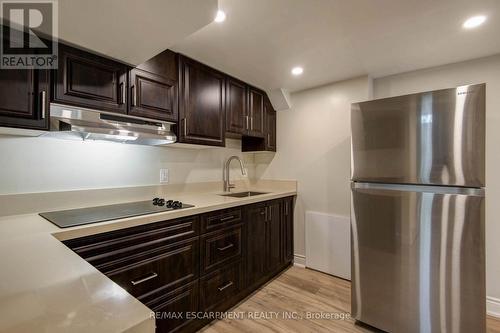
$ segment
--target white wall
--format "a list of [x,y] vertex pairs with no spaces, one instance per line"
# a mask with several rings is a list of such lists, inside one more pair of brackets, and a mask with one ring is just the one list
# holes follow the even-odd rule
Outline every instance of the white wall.
[[[487,295],[500,300],[500,243],[498,239],[500,235],[500,181],[500,155],[499,151],[500,137],[500,54],[491,57],[406,73],[391,76],[374,80],[374,98],[379,98],[430,90],[453,87],[461,85],[486,82],[486,259]],[[500,312],[500,303],[497,303],[498,308]]]
[[371,80],[367,77],[361,77],[291,94],[292,106],[290,110],[277,112],[277,141],[278,151],[275,155],[261,154],[256,154],[255,159],[257,177],[272,179],[298,179],[298,194],[295,215],[294,238],[295,254],[300,255],[305,255],[305,211],[315,211],[340,215],[349,215],[350,143],[350,107],[351,103],[369,99],[371,94]]
[[[129,145],[116,143],[72,141],[48,138],[37,138],[9,136],[0,136],[0,195],[68,190],[138,186],[159,184],[159,168],[169,168],[169,183],[186,183],[216,181],[222,180],[222,166],[225,159],[232,155],[242,156],[239,140],[227,140],[227,148],[191,149]],[[250,178],[254,173],[253,154],[244,154]],[[232,179],[241,179],[238,163],[234,163],[234,170],[231,174]]]

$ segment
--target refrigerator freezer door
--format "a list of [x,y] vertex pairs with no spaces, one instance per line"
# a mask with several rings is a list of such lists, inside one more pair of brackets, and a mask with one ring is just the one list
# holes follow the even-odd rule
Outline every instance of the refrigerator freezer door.
[[485,84],[461,86],[456,88],[383,99],[353,104],[351,111],[352,149],[352,181],[442,185],[476,187],[485,187]]
[[482,189],[452,188],[427,186],[403,186],[353,183],[352,190],[351,234],[352,248],[352,314],[355,319],[386,331],[411,333],[424,332],[484,333],[486,320],[485,289],[484,216],[484,198]]

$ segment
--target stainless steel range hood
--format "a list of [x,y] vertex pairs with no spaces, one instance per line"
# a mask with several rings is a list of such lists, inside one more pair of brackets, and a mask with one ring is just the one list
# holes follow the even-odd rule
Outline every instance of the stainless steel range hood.
[[157,146],[170,144],[176,142],[176,135],[170,130],[173,123],[136,117],[125,115],[120,115],[88,109],[74,107],[56,104],[51,104],[50,109],[50,131],[43,134],[41,136],[75,140],[91,140],[108,141],[132,144]]

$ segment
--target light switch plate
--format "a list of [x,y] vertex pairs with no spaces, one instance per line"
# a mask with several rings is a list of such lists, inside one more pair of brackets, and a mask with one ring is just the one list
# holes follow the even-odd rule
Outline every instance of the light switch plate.
[[162,168],[161,170],[160,168],[160,183],[168,183],[169,181],[169,170],[167,169]]

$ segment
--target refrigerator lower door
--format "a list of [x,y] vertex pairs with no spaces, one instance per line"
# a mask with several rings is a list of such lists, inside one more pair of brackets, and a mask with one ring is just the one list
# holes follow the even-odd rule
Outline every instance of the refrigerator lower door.
[[484,194],[482,189],[405,185],[352,183],[351,227],[352,255],[352,315],[355,319],[388,332],[421,332],[484,333],[486,328],[484,226]]

